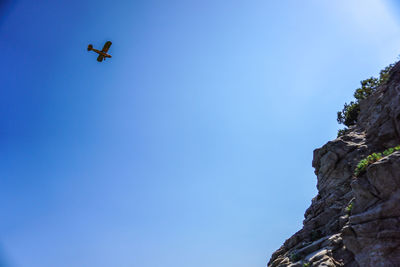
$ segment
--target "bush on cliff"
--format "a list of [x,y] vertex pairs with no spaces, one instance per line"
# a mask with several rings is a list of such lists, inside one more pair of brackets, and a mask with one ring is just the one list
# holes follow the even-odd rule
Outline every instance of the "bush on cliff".
[[352,201],[345,209],[347,214],[350,215],[351,211],[352,211],[354,203]]
[[357,120],[357,116],[358,116],[360,109],[359,104],[360,103],[351,101],[349,104],[345,103],[343,109],[337,113],[337,121],[347,126],[350,126],[355,124]]
[[390,148],[386,150],[381,153],[374,153],[368,156],[364,159],[363,159],[358,163],[354,172],[354,176],[358,176],[364,172],[365,172],[367,167],[372,164],[386,156],[387,156],[395,152],[400,150],[400,145],[397,146],[392,148]]
[[[349,104],[345,103],[342,111],[337,111],[337,120],[339,124],[343,124],[348,127],[356,124],[359,112],[360,112],[360,107],[359,102],[364,99],[368,98],[371,94],[375,92],[378,87],[383,84],[386,83],[389,77],[389,73],[395,64],[391,64],[382,70],[381,69],[379,78],[371,77],[368,79],[361,81],[361,87],[355,90],[353,97],[357,100],[349,102]],[[345,128],[338,131],[338,137],[345,133],[346,128]]]

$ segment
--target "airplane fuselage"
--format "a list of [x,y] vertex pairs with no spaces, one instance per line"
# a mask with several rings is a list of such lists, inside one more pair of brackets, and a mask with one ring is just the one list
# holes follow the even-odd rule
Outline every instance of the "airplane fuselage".
[[101,55],[106,58],[111,58],[112,56],[106,53],[93,48],[91,50],[99,54],[100,55]]
[[100,55],[97,57],[97,61],[100,62],[101,62],[107,58],[111,58],[112,57],[109,53],[108,55],[107,53],[112,43],[111,41],[107,41],[104,45],[102,50],[94,49],[92,44],[89,44],[87,48],[88,51],[93,51],[98,54]]

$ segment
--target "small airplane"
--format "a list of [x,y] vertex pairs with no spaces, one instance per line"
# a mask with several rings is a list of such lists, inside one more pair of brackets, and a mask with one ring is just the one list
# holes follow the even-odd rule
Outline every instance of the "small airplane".
[[92,44],[89,44],[87,50],[89,51],[93,51],[99,54],[97,61],[101,62],[107,58],[111,58],[112,56],[108,54],[107,53],[112,43],[111,41],[107,41],[104,45],[102,50],[100,51],[96,49],[94,49]]

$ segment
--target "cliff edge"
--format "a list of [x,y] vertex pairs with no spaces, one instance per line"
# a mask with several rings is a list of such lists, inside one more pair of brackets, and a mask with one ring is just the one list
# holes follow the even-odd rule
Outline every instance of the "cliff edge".
[[284,243],[272,256],[267,267],[281,267],[344,266],[349,267],[358,266],[362,267],[375,266],[400,266],[400,151],[383,154],[381,158],[368,165],[357,177],[353,174],[359,162],[371,154],[385,151],[400,144],[400,62],[391,69],[388,81],[379,87],[371,96],[360,102],[360,111],[356,125],[352,126],[340,137],[315,150],[312,165],[317,176],[317,184],[318,194],[312,200],[311,206],[306,210],[302,229],[288,239]]

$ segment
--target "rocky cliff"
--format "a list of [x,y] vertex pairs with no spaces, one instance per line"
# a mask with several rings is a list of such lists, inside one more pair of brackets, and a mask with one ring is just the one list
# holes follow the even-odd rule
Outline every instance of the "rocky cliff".
[[302,229],[288,239],[284,243],[272,256],[267,267],[278,267],[288,266],[292,267],[321,266],[359,266],[363,267],[372,266],[400,266],[400,150],[383,157],[367,167],[365,171],[355,178],[354,171],[360,160],[375,152],[380,152],[400,144],[400,62],[391,69],[389,80],[377,89],[375,93],[360,103],[360,112],[356,126],[351,127],[344,135],[315,150],[312,165],[316,169],[318,194],[312,200],[311,206],[306,210]]

